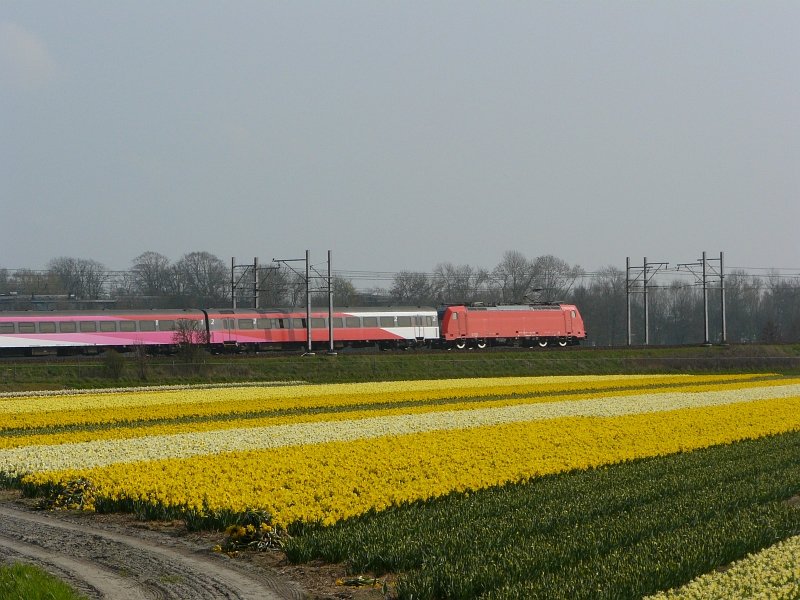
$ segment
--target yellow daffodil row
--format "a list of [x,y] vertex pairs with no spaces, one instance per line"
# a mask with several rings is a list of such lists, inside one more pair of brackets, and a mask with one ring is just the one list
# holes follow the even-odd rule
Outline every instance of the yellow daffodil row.
[[[672,405],[659,404],[663,399],[652,399],[650,407],[632,406],[622,413],[607,405],[607,412],[586,410],[542,416],[480,421],[479,411],[451,411],[446,415],[431,415],[441,421],[429,430],[410,427],[420,416],[399,420],[381,424],[367,419],[347,422],[344,428],[324,429],[336,423],[311,424],[325,427],[316,435],[313,430],[285,433],[287,445],[253,450],[237,449],[220,451],[219,446],[203,447],[203,437],[188,442],[189,458],[164,458],[172,441],[162,439],[152,455],[126,454],[121,460],[144,460],[136,463],[117,462],[94,468],[74,469],[78,456],[72,456],[73,465],[58,471],[46,471],[58,464],[58,452],[42,457],[41,465],[29,464],[25,468],[44,469],[26,476],[23,481],[36,485],[86,478],[96,486],[96,495],[111,500],[131,500],[167,507],[181,507],[199,511],[263,509],[272,513],[276,524],[284,525],[297,521],[318,521],[328,524],[375,509],[445,494],[523,480],[540,475],[590,467],[643,457],[691,450],[711,445],[800,429],[800,396],[795,395],[730,398],[730,393],[677,394]],[[590,406],[593,400],[561,403]],[[12,473],[14,467],[7,462],[2,469]],[[197,444],[197,455],[191,456],[192,444]],[[451,428],[441,420],[456,420]],[[646,401],[646,396],[636,397],[637,404]],[[127,444],[121,452],[135,452]],[[538,410],[550,406],[527,405]],[[597,410],[605,400],[597,399]],[[114,448],[105,449],[113,456]]]
[[438,430],[471,428],[518,422],[563,418],[568,416],[603,417],[669,411],[687,408],[719,405],[785,398],[800,398],[800,383],[789,385],[690,393],[675,391],[665,393],[599,397],[577,401],[572,399],[542,403],[511,403],[479,408],[469,405],[460,406],[457,410],[434,410],[430,406],[426,412],[416,411],[411,414],[376,415],[377,411],[363,414],[357,418],[236,429],[234,436],[230,430],[212,430],[131,438],[110,438],[70,444],[32,445],[0,450],[0,471],[16,475],[35,471],[102,466],[120,462],[140,461],[299,445]]
[[[0,401],[0,431],[12,429],[62,428],[69,425],[128,424],[140,422],[211,418],[217,416],[260,414],[278,411],[300,411],[310,409],[331,409],[351,406],[429,402],[469,398],[526,397],[536,401],[549,401],[563,394],[577,394],[574,398],[595,397],[599,393],[637,393],[644,389],[651,391],[679,386],[686,391],[713,389],[723,386],[733,389],[771,383],[756,375],[690,377],[685,375],[659,376],[592,376],[505,378],[325,385],[320,386],[254,387],[218,389],[198,389],[123,393],[119,395],[110,394],[8,399]],[[9,447],[20,443],[0,441],[0,447]],[[788,381],[775,378],[772,383],[778,385]]]
[[795,600],[800,594],[800,536],[795,536],[732,564],[728,569],[704,575],[680,588],[650,596],[648,600],[712,600],[734,598],[757,598],[781,600]]
[[[623,405],[645,406],[654,399],[655,392],[666,387],[673,396],[679,392],[696,393],[712,390],[718,394],[725,391],[723,398],[738,398],[740,394],[755,393],[758,398],[767,393],[761,388],[775,388],[768,395],[784,395],[793,393],[790,384],[800,384],[800,380],[778,379],[758,382],[748,381],[719,384],[697,383],[691,385],[653,387],[642,405],[636,389],[622,389],[615,392],[601,390],[593,393],[522,396],[513,396],[500,399],[493,395],[485,399],[459,403],[457,398],[445,404],[416,404],[385,402],[386,407],[374,407],[364,410],[352,410],[297,412],[285,415],[270,415],[254,417],[182,421],[181,420],[142,426],[127,426],[123,424],[101,429],[82,429],[39,434],[31,430],[16,435],[0,437],[0,449],[39,445],[72,444],[92,441],[165,436],[208,431],[218,431],[326,421],[341,421],[380,416],[427,413],[448,410],[454,411],[511,406],[528,403],[547,403],[606,398],[608,403],[615,403],[613,394],[626,394],[632,396]],[[552,414],[559,414],[564,409],[555,406],[545,410]]]

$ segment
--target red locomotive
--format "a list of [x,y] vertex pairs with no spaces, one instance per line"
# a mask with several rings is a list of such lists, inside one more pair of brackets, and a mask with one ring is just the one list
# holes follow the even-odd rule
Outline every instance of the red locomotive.
[[440,337],[446,347],[455,347],[461,349],[468,347],[484,348],[488,345],[525,346],[535,346],[545,347],[551,344],[557,344],[562,347],[577,344],[587,336],[582,317],[575,305],[556,303],[543,303],[526,305],[458,305],[448,306],[439,311]]

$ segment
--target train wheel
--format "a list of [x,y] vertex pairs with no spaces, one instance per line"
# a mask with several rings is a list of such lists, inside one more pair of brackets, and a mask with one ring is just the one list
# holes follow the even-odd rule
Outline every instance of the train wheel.
[[564,347],[566,347],[568,343],[567,340],[559,340],[558,343],[559,346],[563,348]]
[[466,340],[462,338],[457,340],[456,340],[455,344],[456,348],[460,349],[464,349],[466,346]]
[[487,345],[487,343],[485,339],[481,339],[477,341],[477,348],[480,349],[485,349]]
[[548,340],[539,340],[538,343],[539,346],[543,348],[544,348],[548,346]]

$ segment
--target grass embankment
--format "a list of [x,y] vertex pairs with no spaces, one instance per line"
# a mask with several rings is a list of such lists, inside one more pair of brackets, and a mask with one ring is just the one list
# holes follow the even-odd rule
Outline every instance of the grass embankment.
[[17,563],[9,566],[0,564],[0,598],[7,600],[85,600],[85,596],[79,594],[67,585],[38,568],[33,566]]
[[800,373],[800,345],[769,346],[743,345],[721,347],[639,348],[585,348],[490,351],[412,351],[401,353],[361,353],[344,351],[333,357],[321,351],[314,356],[258,354],[254,355],[220,356],[202,355],[198,362],[186,363],[178,357],[148,357],[145,361],[128,355],[121,366],[107,356],[57,360],[45,357],[23,361],[0,359],[0,391],[197,383],[300,380],[313,383],[509,376],[650,373],[768,372]]

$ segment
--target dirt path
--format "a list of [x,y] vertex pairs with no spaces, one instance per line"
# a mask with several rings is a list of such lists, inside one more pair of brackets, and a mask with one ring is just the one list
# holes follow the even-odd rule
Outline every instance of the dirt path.
[[180,536],[90,519],[75,514],[28,510],[6,501],[0,503],[0,562],[20,561],[38,565],[67,582],[90,598],[107,598],[115,600],[164,599],[238,599],[281,600],[300,599],[306,597],[299,587],[268,570],[210,552],[209,545],[195,542],[188,536]]

